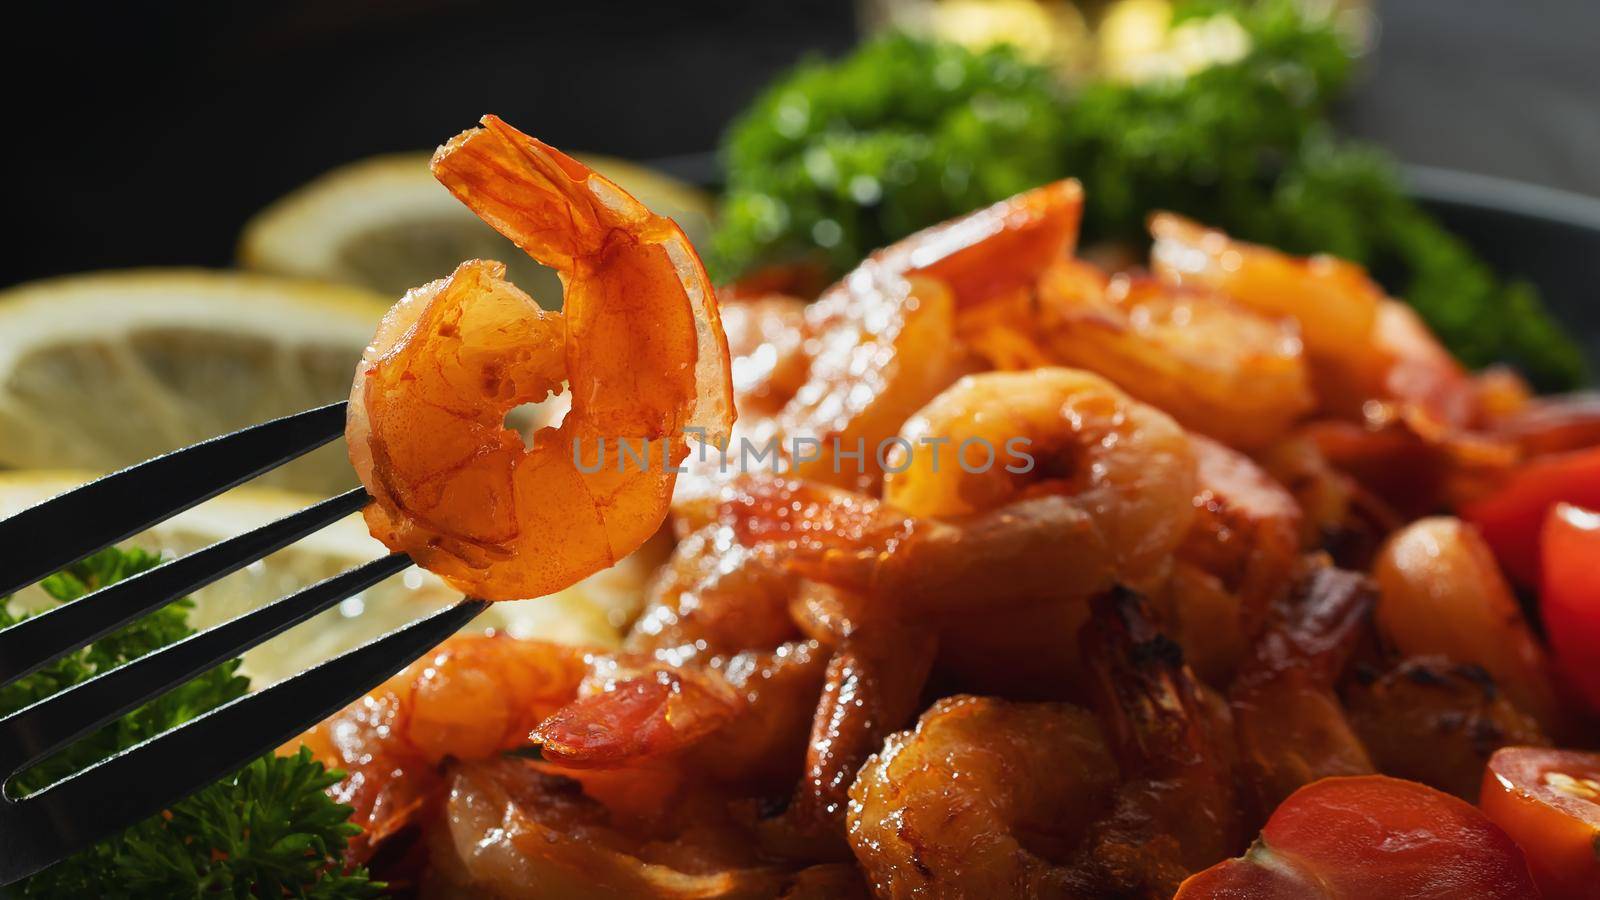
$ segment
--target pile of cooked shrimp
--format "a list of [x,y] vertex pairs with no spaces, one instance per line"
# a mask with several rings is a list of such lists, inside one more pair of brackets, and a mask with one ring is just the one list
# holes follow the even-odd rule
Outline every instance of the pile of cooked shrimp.
[[[374,535],[474,596],[511,600],[554,592],[648,544],[665,556],[620,648],[583,648],[489,634],[457,637],[298,740],[346,775],[333,790],[364,830],[349,852],[394,884],[433,897],[1600,897],[1600,757],[1571,748],[1594,744],[1588,705],[1600,697],[1589,651],[1600,651],[1600,517],[1564,502],[1600,504],[1600,403],[1581,397],[1536,398],[1510,371],[1465,372],[1411,312],[1350,263],[1290,257],[1165,213],[1152,216],[1148,266],[1074,256],[1082,194],[1076,182],[1049,184],[886,247],[813,299],[787,269],[716,291],[680,230],[583,165],[492,117],[439,149],[434,174],[470,208],[564,278],[564,310],[549,312],[479,259],[405,296],[384,321],[353,383],[348,436]],[[507,410],[559,394],[571,398],[566,417],[525,441],[503,424]],[[731,466],[725,447],[777,446],[775,461]]]

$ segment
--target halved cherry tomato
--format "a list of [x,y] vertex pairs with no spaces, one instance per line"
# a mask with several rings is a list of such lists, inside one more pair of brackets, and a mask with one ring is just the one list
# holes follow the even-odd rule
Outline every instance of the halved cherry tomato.
[[1600,509],[1600,447],[1584,450],[1538,458],[1519,468],[1499,490],[1462,508],[1462,517],[1474,523],[1490,543],[1502,564],[1517,581],[1529,587],[1540,585],[1539,532],[1548,510],[1559,501]]
[[1455,797],[1414,782],[1377,775],[1322,779],[1295,792],[1275,810],[1254,846],[1243,857],[1225,861],[1184,880],[1174,900],[1306,900],[1313,897],[1349,900],[1468,897],[1484,900],[1539,897],[1523,853],[1507,834],[1476,808]]
[[1497,750],[1486,767],[1480,800],[1484,813],[1522,847],[1545,900],[1592,900],[1600,897],[1600,860],[1597,856],[1597,843],[1600,839],[1600,754],[1533,747],[1510,747]]
[[1543,572],[1540,599],[1541,613],[1558,668],[1594,709],[1600,710],[1600,513],[1561,502],[1550,509],[1541,531]]

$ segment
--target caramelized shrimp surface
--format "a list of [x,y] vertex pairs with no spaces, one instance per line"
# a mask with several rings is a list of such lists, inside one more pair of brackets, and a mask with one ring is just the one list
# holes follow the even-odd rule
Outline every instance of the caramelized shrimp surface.
[[[728,354],[713,292],[698,258],[675,223],[651,213],[613,183],[550,147],[490,116],[438,150],[431,165],[437,178],[470,208],[535,258],[559,271],[566,289],[562,312],[547,312],[507,280],[499,263],[469,260],[447,278],[410,291],[386,316],[355,375],[346,434],[353,465],[374,501],[365,512],[372,534],[469,594],[489,599],[534,598],[568,586],[636,549],[663,521],[689,429],[714,443],[726,436],[733,420]],[[572,408],[559,425],[540,429],[528,446],[503,423],[508,410],[564,390],[572,395]]]
[[1188,437],[1167,414],[1131,398],[1101,377],[1081,370],[1050,368],[1017,373],[989,373],[965,377],[926,406],[903,425],[883,491],[887,501],[916,515],[949,517],[997,508],[1032,495],[1055,494],[1066,498],[1086,516],[1110,553],[1097,564],[1130,578],[1143,574],[1178,546],[1194,517],[1195,461]]
[[1200,288],[1168,286],[1150,277],[1116,276],[1101,290],[1083,289],[1084,279],[1064,263],[1046,272],[1040,287],[1040,331],[1049,354],[1060,363],[1097,372],[1140,399],[1169,412],[1187,427],[1239,447],[1256,448],[1280,437],[1315,405],[1299,332],[1294,319],[1264,315],[1236,303],[1221,293]]
[[849,833],[852,848],[878,897],[1078,897],[1079,877],[1064,863],[1095,820],[1107,810],[1117,781],[1116,764],[1091,713],[1066,704],[1014,703],[987,697],[959,696],[939,700],[921,716],[914,730],[892,734],[878,753],[866,761],[850,790]]

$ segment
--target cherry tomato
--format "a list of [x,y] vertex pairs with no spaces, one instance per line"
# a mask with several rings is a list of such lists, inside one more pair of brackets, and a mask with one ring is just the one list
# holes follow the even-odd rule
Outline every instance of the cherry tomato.
[[1597,856],[1597,842],[1600,838],[1600,754],[1533,747],[1503,747],[1492,756],[1485,771],[1480,800],[1481,809],[1522,847],[1545,900],[1592,900],[1600,897],[1600,860]]
[[1530,587],[1540,585],[1539,533],[1549,508],[1562,501],[1600,509],[1600,447],[1584,450],[1538,458],[1519,468],[1501,488],[1490,495],[1463,507],[1462,517],[1476,524],[1508,572],[1521,583]]
[[1543,572],[1540,599],[1541,613],[1558,668],[1594,710],[1600,710],[1600,513],[1561,502],[1550,509],[1541,531]]
[[1414,782],[1377,775],[1323,779],[1298,790],[1276,809],[1247,855],[1218,864],[1185,880],[1174,900],[1278,900],[1328,898],[1343,900],[1468,897],[1478,900],[1525,900],[1538,897],[1526,859],[1516,844],[1477,808],[1445,793]]

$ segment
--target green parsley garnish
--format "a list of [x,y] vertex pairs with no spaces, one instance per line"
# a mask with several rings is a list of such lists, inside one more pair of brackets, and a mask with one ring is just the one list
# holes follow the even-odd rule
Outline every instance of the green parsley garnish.
[[[352,898],[376,896],[382,889],[363,869],[344,871],[340,857],[349,839],[360,830],[348,821],[352,809],[332,802],[324,790],[339,779],[303,750],[296,756],[267,756],[145,821],[3,891],[6,896],[50,898],[173,898],[180,897],[285,898]],[[27,771],[13,785],[13,791],[24,795],[242,695],[248,687],[234,659],[122,717]],[[185,597],[0,690],[1,716],[195,633],[186,618],[192,602]],[[109,548],[45,580],[41,586],[57,602],[67,602],[159,564],[159,557],[141,550]],[[22,620],[0,602],[0,628]]]

